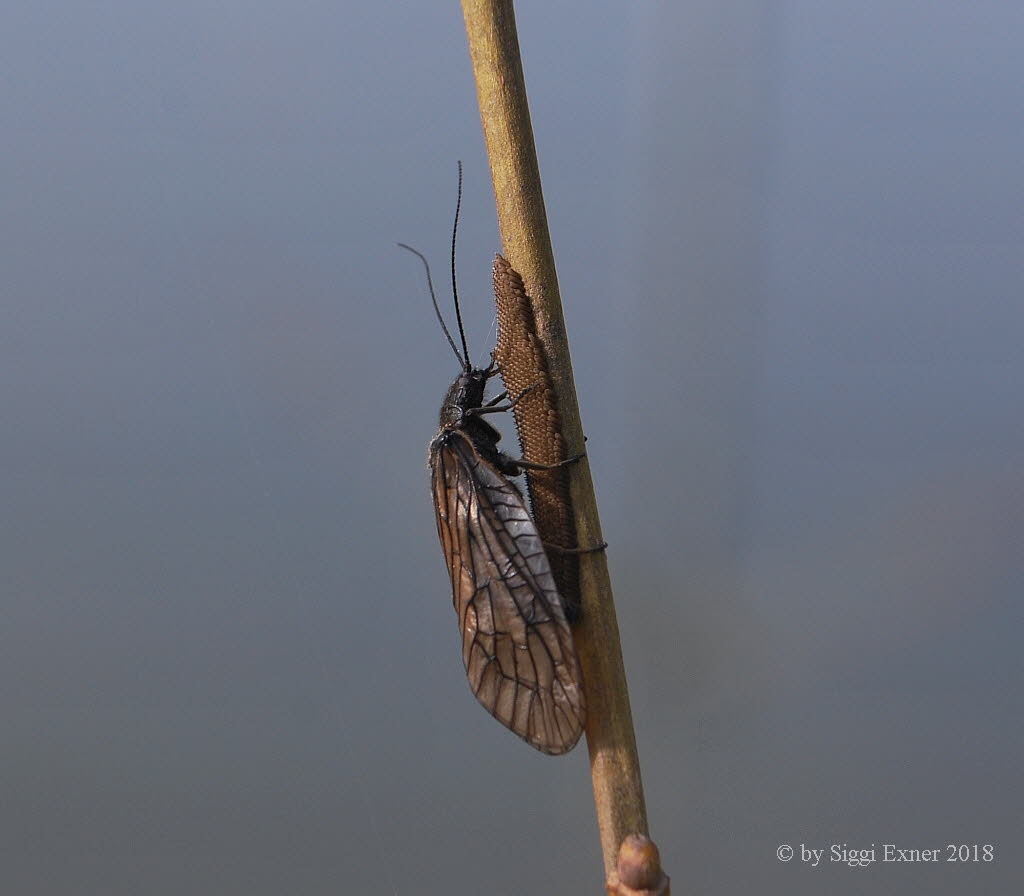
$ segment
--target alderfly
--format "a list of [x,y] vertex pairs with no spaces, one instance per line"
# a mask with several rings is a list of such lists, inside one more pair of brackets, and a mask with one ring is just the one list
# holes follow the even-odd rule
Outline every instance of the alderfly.
[[524,393],[509,399],[506,392],[485,403],[484,394],[488,380],[498,372],[493,362],[486,368],[474,368],[470,361],[455,284],[455,246],[461,200],[461,165],[451,253],[452,288],[462,352],[458,348],[440,313],[425,256],[408,246],[401,245],[421,258],[427,270],[428,285],[438,321],[463,370],[446,393],[440,412],[439,429],[429,446],[429,463],[438,534],[452,583],[453,601],[462,637],[463,659],[470,687],[479,701],[495,718],[541,752],[554,755],[569,751],[580,738],[585,718],[580,672],[571,632],[543,544],[519,490],[508,478],[520,475],[526,467],[559,465],[534,465],[510,457],[497,449],[500,434],[483,416],[509,410]]

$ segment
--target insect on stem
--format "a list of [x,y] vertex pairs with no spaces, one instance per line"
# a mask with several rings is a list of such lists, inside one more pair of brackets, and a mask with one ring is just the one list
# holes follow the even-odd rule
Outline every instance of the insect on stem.
[[424,255],[404,244],[425,263],[433,305],[447,339],[463,369],[448,390],[440,410],[438,431],[429,446],[429,461],[438,535],[451,580],[453,600],[462,637],[463,659],[470,687],[481,704],[496,718],[538,750],[555,756],[568,751],[577,743],[586,721],[579,664],[563,600],[557,587],[548,556],[521,493],[508,477],[520,474],[521,464],[498,450],[499,433],[482,416],[511,409],[535,390],[525,387],[503,405],[503,397],[485,403],[486,382],[497,372],[494,362],[486,368],[471,367],[455,281],[455,247],[461,200],[462,171],[461,164],[451,254],[453,299],[463,351],[461,357],[440,312]]

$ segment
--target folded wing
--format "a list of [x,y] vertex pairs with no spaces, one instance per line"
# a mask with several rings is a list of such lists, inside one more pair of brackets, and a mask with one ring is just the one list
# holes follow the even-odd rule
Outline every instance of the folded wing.
[[457,430],[450,430],[436,440],[431,449],[432,480],[440,541],[453,584],[453,599],[463,640],[463,658],[471,690],[493,716],[537,749],[549,754],[563,754],[577,743],[586,717],[580,675],[571,633],[543,546],[520,492],[501,472],[479,454],[468,437]]

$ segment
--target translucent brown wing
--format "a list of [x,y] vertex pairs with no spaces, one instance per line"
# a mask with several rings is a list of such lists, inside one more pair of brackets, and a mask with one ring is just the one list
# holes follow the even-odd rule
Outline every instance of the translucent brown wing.
[[440,540],[453,585],[453,598],[463,640],[463,658],[471,690],[492,715],[534,747],[548,754],[562,754],[573,747],[581,735],[585,714],[579,668],[571,633],[540,538],[517,488],[477,452],[467,436],[454,428],[440,435],[431,446],[432,481]]

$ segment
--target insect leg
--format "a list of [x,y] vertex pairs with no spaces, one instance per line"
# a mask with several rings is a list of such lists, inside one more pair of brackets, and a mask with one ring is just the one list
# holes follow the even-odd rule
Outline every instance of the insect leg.
[[604,551],[608,546],[608,542],[602,542],[598,545],[587,547],[565,547],[552,542],[543,541],[545,549],[552,550],[562,554],[572,554],[577,555],[589,553],[595,553]]
[[556,469],[577,462],[587,455],[580,453],[555,463],[538,463],[529,461],[525,459],[517,459],[513,462],[518,466],[524,469],[545,470]]
[[484,406],[476,408],[472,408],[465,411],[466,415],[480,416],[485,414],[506,412],[512,408],[512,404],[498,405],[489,404]]
[[[534,390],[540,387],[541,383],[535,383],[522,391],[514,398],[503,405],[491,403],[479,408],[471,408],[466,411],[467,414],[478,415],[492,413],[505,412],[514,408],[519,401]],[[507,391],[504,396],[507,397]]]

